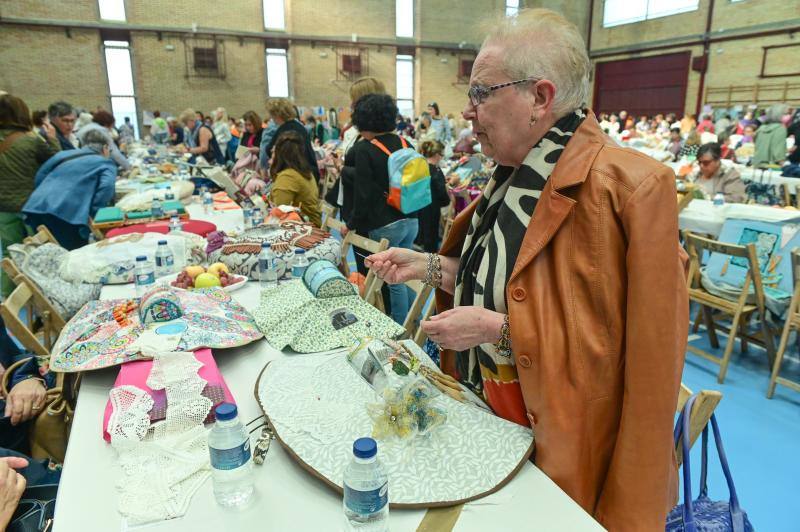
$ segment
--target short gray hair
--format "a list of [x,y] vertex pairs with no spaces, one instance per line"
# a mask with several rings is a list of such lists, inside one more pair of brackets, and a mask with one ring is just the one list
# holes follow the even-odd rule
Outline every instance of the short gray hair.
[[788,111],[788,106],[785,104],[776,104],[771,106],[766,110],[765,115],[765,123],[781,123],[784,115],[786,115]]
[[513,80],[531,78],[551,80],[556,87],[553,108],[553,113],[559,117],[587,104],[589,85],[590,63],[584,41],[576,26],[557,13],[547,9],[531,9],[522,11],[515,17],[507,17],[491,26],[482,48],[492,44],[498,44],[504,47],[503,62],[503,69]]
[[101,131],[95,130],[88,130],[83,137],[82,147],[90,149],[102,155],[103,148],[108,145],[108,141],[105,135]]
[[70,104],[66,102],[62,101],[58,101],[48,106],[48,114],[51,119],[66,116],[70,114],[76,114],[74,107]]

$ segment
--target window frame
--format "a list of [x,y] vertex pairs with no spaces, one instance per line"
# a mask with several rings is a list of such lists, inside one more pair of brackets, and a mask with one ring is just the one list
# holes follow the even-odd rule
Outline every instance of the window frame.
[[[270,31],[279,31],[286,32],[286,7],[285,0],[262,0],[261,4],[262,8],[263,22],[264,29]],[[276,8],[280,5],[280,25],[269,25],[268,20],[268,15],[274,14],[271,9],[268,9],[268,4],[274,4],[270,7]]]
[[603,15],[602,26],[604,29],[653,20],[670,16],[697,11],[700,9],[700,0],[695,0],[695,5],[691,7],[681,8],[676,9],[669,12],[651,15],[651,3],[659,0],[645,0],[645,7],[644,14],[626,19],[621,19],[611,23],[607,22],[606,6],[608,5],[609,0],[603,0]]
[[[395,36],[402,38],[413,38],[415,31],[414,23],[415,11],[414,0],[395,0]],[[402,8],[409,9],[410,13],[406,13],[406,15],[410,15],[410,20],[408,21],[403,20],[403,22],[410,22],[410,26],[401,28],[401,14]]]
[[[291,87],[289,71],[289,52],[287,48],[266,47],[265,50],[265,65],[266,87],[267,96],[271,98],[289,98],[291,94]],[[283,65],[285,68],[285,94],[281,93],[275,93],[271,90],[270,75],[271,68],[269,64],[270,57],[277,57],[283,59]],[[277,88],[283,88],[282,86]]]

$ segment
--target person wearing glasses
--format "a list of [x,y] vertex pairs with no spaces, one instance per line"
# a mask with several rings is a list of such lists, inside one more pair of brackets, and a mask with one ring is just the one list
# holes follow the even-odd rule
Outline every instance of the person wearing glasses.
[[719,143],[708,143],[701,146],[697,152],[697,160],[698,168],[694,175],[696,184],[701,186],[706,196],[712,198],[719,193],[723,193],[726,203],[744,203],[747,199],[745,185],[738,170],[731,164],[722,163],[722,149]]
[[473,66],[464,118],[471,121],[483,152],[498,164],[481,197],[458,216],[438,255],[394,248],[368,257],[367,264],[389,284],[417,279],[437,288],[437,315],[422,323],[423,331],[442,348],[442,368],[481,395],[498,416],[532,428],[535,439],[535,464],[607,529],[617,531],[663,531],[666,517],[677,496],[677,476],[672,431],[688,334],[689,308],[684,269],[688,258],[679,243],[674,172],[653,159],[618,145],[602,132],[594,114],[586,108],[590,63],[578,28],[553,11],[536,8],[497,23],[484,42]]
[[59,101],[52,104],[48,107],[48,113],[51,124],[55,127],[57,137],[61,150],[66,150],[77,149],[78,144],[78,140],[73,131],[77,118],[76,112],[71,104],[63,101]]

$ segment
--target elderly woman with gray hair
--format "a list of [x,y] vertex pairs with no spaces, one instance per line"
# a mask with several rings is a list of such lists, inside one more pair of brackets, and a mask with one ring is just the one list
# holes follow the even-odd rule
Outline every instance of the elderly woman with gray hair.
[[367,264],[389,284],[418,279],[437,288],[437,314],[420,326],[442,349],[442,368],[484,397],[497,415],[532,428],[536,444],[534,463],[610,531],[664,531],[665,517],[677,498],[677,476],[672,430],[687,339],[689,316],[684,268],[687,257],[679,246],[674,174],[664,165],[617,144],[602,132],[594,115],[586,106],[590,65],[582,37],[574,25],[552,11],[537,8],[498,22],[488,34],[474,63],[464,118],[471,121],[483,152],[499,164],[481,197],[458,216],[438,255],[393,248],[367,258]]
[[787,129],[782,122],[783,117],[787,111],[787,106],[782,104],[777,104],[772,106],[767,110],[762,125],[756,130],[754,139],[755,145],[755,149],[751,164],[755,167],[767,165],[780,165],[786,160],[787,152],[786,140],[787,138]]
[[62,151],[51,158],[40,168],[35,177],[35,189],[22,209],[28,225],[34,228],[44,224],[64,248],[72,250],[86,245],[90,234],[89,221],[101,207],[107,206],[113,198],[117,171],[117,167],[109,158],[109,150],[106,136],[102,132],[91,130],[84,135],[82,149]]

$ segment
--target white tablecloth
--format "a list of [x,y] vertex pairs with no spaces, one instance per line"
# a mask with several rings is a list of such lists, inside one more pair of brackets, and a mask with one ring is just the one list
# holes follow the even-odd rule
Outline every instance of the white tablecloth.
[[241,231],[243,228],[243,212],[241,209],[220,211],[214,211],[210,214],[205,214],[203,207],[197,196],[193,196],[186,204],[185,208],[191,219],[195,219],[207,221],[215,224],[218,230],[229,232],[234,230]]
[[770,222],[780,222],[795,221],[800,219],[800,211],[757,205],[733,204],[727,204],[715,207],[711,201],[694,199],[679,215],[679,227],[697,233],[709,234],[715,237],[719,235],[723,225],[727,219],[740,219]]
[[[800,178],[787,177],[781,176],[781,170],[759,170],[739,164],[734,164],[726,161],[722,164],[732,164],[739,170],[742,180],[747,182],[752,181],[762,182],[774,185],[787,185],[790,194],[797,195],[797,187],[800,186]],[[671,168],[677,174],[680,168],[686,164],[685,162],[666,162],[665,164]]]
[[[144,530],[171,531],[249,531],[262,530],[323,531],[344,529],[340,496],[304,470],[274,440],[263,466],[255,466],[257,502],[244,511],[226,510],[216,504],[209,479],[196,494],[184,518],[149,526]],[[114,466],[115,453],[101,437],[103,411],[118,370],[111,369],[85,373],[79,395],[56,506],[55,527],[56,532],[97,530],[107,532],[123,530],[114,483],[117,476]],[[536,467],[527,462],[519,474],[506,486],[495,494],[465,505],[455,529],[461,531],[509,530],[585,531],[604,530],[597,523]],[[215,359],[237,402],[241,418],[246,422],[262,414],[253,393],[257,376],[268,361],[287,356],[304,356],[281,353],[262,340],[240,348],[214,351]],[[425,510],[393,510],[390,515],[391,531],[414,531],[425,514]],[[232,295],[249,310],[257,306],[259,291],[257,283],[252,282]],[[104,287],[102,298],[133,297],[132,284]]]

